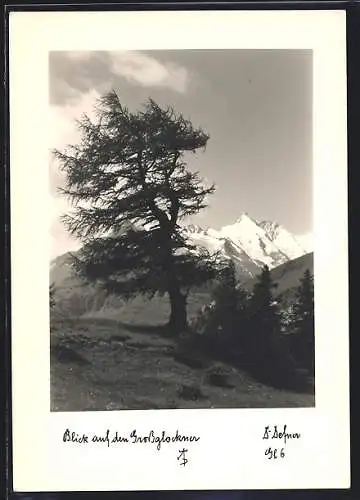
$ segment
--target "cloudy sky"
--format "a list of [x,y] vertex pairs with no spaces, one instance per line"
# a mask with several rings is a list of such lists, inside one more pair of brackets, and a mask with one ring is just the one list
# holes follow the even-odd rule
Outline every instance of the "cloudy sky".
[[[310,51],[275,50],[185,50],[179,51],[128,52],[51,52],[49,61],[51,136],[51,148],[62,148],[79,140],[74,121],[84,112],[91,116],[93,104],[97,97],[113,88],[117,90],[123,103],[133,110],[139,109],[146,98],[151,97],[162,105],[171,105],[197,126],[201,126],[210,135],[207,150],[191,157],[191,167],[200,171],[203,177],[217,185],[217,191],[211,198],[211,205],[192,222],[218,229],[223,225],[233,223],[244,211],[255,218],[277,221],[296,235],[309,235],[312,231],[312,57]],[[70,239],[59,220],[59,215],[68,211],[68,204],[57,194],[57,187],[63,183],[56,164],[52,159],[50,166],[50,188],[53,201],[52,246],[52,257],[77,247],[78,243]]]

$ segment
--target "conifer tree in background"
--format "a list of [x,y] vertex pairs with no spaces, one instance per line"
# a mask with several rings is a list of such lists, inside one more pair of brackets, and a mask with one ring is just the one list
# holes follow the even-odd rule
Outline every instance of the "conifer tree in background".
[[229,347],[231,348],[236,344],[240,344],[242,340],[241,336],[245,327],[249,297],[248,293],[238,282],[236,278],[235,265],[232,260],[226,260],[220,268],[218,272],[219,276],[219,284],[215,289],[213,295],[213,300],[215,304],[214,314],[214,318],[217,324],[225,334],[226,340],[230,342]]
[[195,332],[201,335],[204,341],[203,348],[209,352],[218,359],[236,364],[240,364],[242,358],[246,350],[247,324],[247,311],[250,295],[238,282],[236,278],[235,265],[231,259],[224,258],[219,255],[216,263],[217,267],[216,283],[211,294],[211,302],[203,308],[193,324]]
[[234,321],[234,317],[237,307],[237,295],[236,286],[237,284],[235,274],[235,266],[232,260],[227,260],[222,263],[219,273],[219,283],[215,288],[213,293],[214,309],[214,319],[218,326],[223,330],[228,331],[228,324]]
[[281,316],[278,301],[274,299],[273,292],[276,288],[277,284],[273,282],[268,266],[265,265],[254,287],[252,297],[250,301],[250,316],[248,338],[248,343],[249,353],[253,363],[256,374],[266,383],[270,383],[276,386],[294,388],[299,382],[295,364],[291,354],[281,336]]
[[62,192],[74,203],[74,212],[63,218],[68,230],[82,240],[84,244],[78,256],[74,257],[73,264],[79,275],[90,281],[98,281],[107,291],[128,299],[141,294],[152,296],[157,293],[169,295],[171,309],[169,324],[173,332],[177,333],[187,328],[186,299],[190,288],[200,285],[214,277],[215,270],[208,253],[204,251],[200,254],[183,236],[179,222],[186,217],[195,214],[205,207],[207,196],[214,192],[214,186],[205,187],[199,173],[188,170],[183,155],[206,147],[209,136],[171,108],[164,109],[150,99],[146,102],[142,111],[134,113],[120,103],[117,92],[109,92],[97,102],[97,119],[93,122],[85,115],[78,123],[82,138],[80,143],[62,152],[56,150],[54,153],[66,175],[66,184]]
[[250,312],[252,320],[252,327],[257,330],[262,332],[266,335],[271,335],[280,331],[280,313],[278,303],[274,300],[273,291],[278,286],[272,280],[269,268],[266,264],[262,270],[261,274],[258,276],[258,280],[254,287],[250,307]]
[[298,358],[299,364],[309,370],[310,374],[314,376],[315,361],[314,328],[314,290],[313,275],[307,269],[300,281],[300,285],[297,290],[294,308],[295,346],[296,357]]

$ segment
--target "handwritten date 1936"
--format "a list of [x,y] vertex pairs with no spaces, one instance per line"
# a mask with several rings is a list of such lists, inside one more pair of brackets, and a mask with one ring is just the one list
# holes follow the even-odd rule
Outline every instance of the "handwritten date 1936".
[[285,457],[285,453],[284,448],[278,449],[280,448],[272,448],[270,447],[265,450],[265,455],[269,460],[274,459],[283,458]]

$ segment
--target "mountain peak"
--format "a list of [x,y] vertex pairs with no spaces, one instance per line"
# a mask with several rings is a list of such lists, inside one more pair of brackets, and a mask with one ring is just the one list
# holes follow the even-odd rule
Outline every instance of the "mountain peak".
[[266,264],[270,269],[305,254],[306,253],[296,240],[294,236],[282,226],[279,223],[265,220],[257,220],[244,211],[233,224],[224,226],[217,231],[210,229],[200,234],[195,232],[189,234],[192,239],[196,239],[197,244],[205,246],[209,249],[213,248],[220,251],[225,255],[230,256],[241,268],[249,270],[253,273],[254,268],[259,268]]
[[251,218],[247,212],[242,212],[240,216],[241,217],[238,217],[235,223],[239,223],[245,220],[255,221],[254,220],[252,217]]

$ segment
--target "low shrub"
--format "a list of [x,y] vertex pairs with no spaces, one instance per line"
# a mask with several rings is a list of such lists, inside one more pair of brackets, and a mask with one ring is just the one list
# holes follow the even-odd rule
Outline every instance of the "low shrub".
[[229,381],[229,372],[221,365],[214,365],[209,368],[206,374],[205,379],[206,383],[213,386],[217,387],[226,388],[230,388],[235,387]]
[[199,387],[195,385],[189,385],[183,384],[185,385],[181,385],[177,391],[178,396],[183,400],[194,401],[206,399],[206,396],[204,395]]

